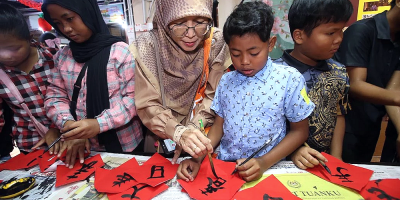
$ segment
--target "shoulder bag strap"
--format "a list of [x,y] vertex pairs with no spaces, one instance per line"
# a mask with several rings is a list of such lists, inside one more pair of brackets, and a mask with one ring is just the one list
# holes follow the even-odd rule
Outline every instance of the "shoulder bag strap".
[[44,137],[48,130],[49,129],[35,119],[30,110],[27,106],[19,91],[15,85],[9,77],[4,71],[5,70],[0,69],[0,75],[1,79],[3,82],[7,87],[15,98],[16,98],[18,102],[22,107],[28,114],[33,122],[39,134],[43,137]]

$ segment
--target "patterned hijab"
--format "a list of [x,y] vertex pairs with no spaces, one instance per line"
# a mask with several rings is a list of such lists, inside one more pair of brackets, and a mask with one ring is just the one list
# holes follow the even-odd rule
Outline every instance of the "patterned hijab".
[[[164,85],[166,106],[182,115],[187,115],[191,108],[197,88],[199,84],[204,62],[204,49],[200,48],[194,52],[189,53],[184,51],[173,41],[168,25],[172,22],[179,19],[190,16],[194,16],[205,17],[212,20],[212,0],[156,0],[156,12],[153,22],[156,28],[148,33],[144,33],[134,42],[139,55],[135,57],[142,68],[147,68],[151,73],[155,77],[159,80],[157,66],[155,48],[155,41],[158,42],[159,52],[162,71],[161,73]],[[209,62],[209,66],[214,68],[219,66],[213,66],[214,63],[221,63],[220,67],[222,68],[227,56],[224,42],[221,31],[215,29]],[[202,47],[203,43],[199,43],[200,47]],[[204,40],[209,36],[205,35]],[[156,38],[153,40],[152,34]],[[149,74],[144,75],[149,76]]]

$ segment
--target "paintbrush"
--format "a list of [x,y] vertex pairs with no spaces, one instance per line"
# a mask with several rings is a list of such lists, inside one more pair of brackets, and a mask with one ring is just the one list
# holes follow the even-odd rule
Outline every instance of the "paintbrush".
[[[325,162],[319,159],[317,159],[319,162],[325,169],[330,175],[332,175],[330,170],[327,165],[326,167],[326,164],[324,163]],[[311,148],[307,143],[304,143],[305,146]]]
[[46,148],[46,150],[42,153],[43,154],[39,156],[39,157],[43,157],[41,156],[44,155],[47,151],[48,153],[49,149],[51,149],[55,144],[61,140],[61,136],[57,138],[51,145]]
[[[216,173],[213,163],[212,157],[210,153],[208,153],[208,156],[212,171],[214,175],[217,179],[219,178],[217,174]],[[199,121],[200,127],[200,131],[206,136],[203,123],[201,118]]]
[[[246,163],[260,152],[266,147],[269,145],[272,140],[272,138],[269,139],[269,140],[265,142],[262,146],[249,157],[244,161],[240,164],[238,165],[240,166],[244,165]],[[230,174],[232,175],[237,172],[237,167],[235,167],[235,170]]]

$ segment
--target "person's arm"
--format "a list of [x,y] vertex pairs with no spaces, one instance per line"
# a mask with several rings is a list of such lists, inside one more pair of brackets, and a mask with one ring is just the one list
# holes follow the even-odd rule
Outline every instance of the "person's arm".
[[349,75],[351,88],[350,86],[350,93],[352,96],[367,102],[384,105],[400,106],[400,90],[391,90],[379,87],[366,82],[367,74],[367,68],[362,67],[358,66],[351,66],[346,68]]
[[135,101],[135,86],[134,73],[135,63],[133,57],[126,44],[122,45],[117,43],[113,47],[109,62],[115,62],[112,74],[108,76],[108,89],[111,96],[110,102],[112,103],[109,109],[105,109],[101,114],[95,117],[95,119],[83,119],[63,128],[62,132],[69,131],[63,135],[63,138],[68,138],[68,140],[75,139],[86,139],[94,137],[98,134],[100,134],[109,130],[116,129],[129,123],[136,114]]
[[336,124],[333,135],[330,150],[330,154],[335,157],[341,160],[342,158],[343,139],[344,138],[345,130],[345,117],[342,115],[338,115]]
[[[48,81],[50,85],[48,86],[45,101],[45,108],[48,116],[57,126],[61,128],[65,126],[66,124],[74,122],[74,119],[70,112],[70,108],[69,105],[70,101],[68,95],[60,70],[61,66],[58,60],[61,55],[63,51],[66,51],[68,47],[66,47],[57,53],[54,57],[54,63],[55,65],[51,72],[49,76]],[[65,163],[71,168],[73,167],[77,156],[79,153],[80,162],[83,163],[84,155],[83,157],[85,147],[89,152],[90,146],[86,140],[72,140],[63,142],[58,153],[58,157],[61,157],[62,153],[66,150],[68,156]]]
[[[400,159],[400,107],[398,106],[386,106],[386,108],[388,115],[390,119],[393,123],[397,131],[398,135],[396,147],[397,147],[397,154],[399,157]],[[400,90],[400,71],[398,70],[394,72],[388,84],[387,85],[387,90],[395,92],[395,91],[399,92]]]
[[[308,136],[308,118],[298,122],[290,122],[290,130],[281,142],[270,151],[264,155],[258,158],[253,158],[243,165],[237,167],[240,176],[247,182],[256,180],[261,177],[264,172],[272,166],[296,150],[300,146],[305,142]],[[241,163],[246,159],[245,158],[237,160],[237,164]]]
[[70,101],[60,70],[61,66],[58,60],[62,53],[67,47],[57,53],[54,57],[54,68],[52,69],[48,79],[49,85],[47,89],[44,106],[48,116],[52,121],[54,123],[59,127],[57,128],[62,128],[65,122],[70,121],[74,121],[74,119],[70,112],[70,107],[69,105]]

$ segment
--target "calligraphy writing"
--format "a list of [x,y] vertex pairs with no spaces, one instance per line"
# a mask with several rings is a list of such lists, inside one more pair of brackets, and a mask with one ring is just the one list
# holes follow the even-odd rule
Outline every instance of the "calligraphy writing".
[[350,174],[344,174],[340,171],[345,170],[347,171],[347,169],[341,167],[337,167],[337,172],[340,174],[333,175],[331,176],[336,176],[340,178],[338,179],[343,179],[342,183],[343,182],[354,182],[350,180],[347,178],[351,176]]
[[76,171],[73,175],[69,176],[67,176],[69,181],[69,179],[73,179],[78,178],[78,174],[79,175],[82,173],[87,173],[88,171],[88,169],[92,169],[93,167],[98,161],[93,161],[87,164],[84,163],[81,168]]
[[[205,191],[201,190],[202,194],[206,195],[207,197],[208,195],[208,193],[212,193],[216,192],[220,189],[224,189],[224,187],[220,187],[226,183],[226,180],[223,179],[219,177],[218,179],[213,182],[211,178],[207,177],[207,178],[209,182],[207,186],[207,188],[205,188]],[[217,187],[213,187],[213,185],[215,186]]]
[[263,199],[264,200],[283,200],[283,198],[279,197],[271,197],[267,194],[264,194]]
[[377,192],[381,194],[377,195],[377,198],[381,199],[390,200],[400,200],[399,198],[396,198],[389,195],[384,191],[378,188],[372,187],[366,191],[370,192],[368,193],[374,194],[374,192]]
[[31,164],[36,160],[38,159],[36,158],[35,158],[27,164],[27,166],[31,166],[29,165]]
[[[158,178],[164,178],[164,166],[159,166],[153,165],[151,168],[151,176],[147,179]],[[158,175],[160,176],[155,176],[153,175],[157,172],[161,173]]]
[[122,175],[117,175],[116,178],[117,176],[117,181],[114,181],[113,183],[113,187],[117,185],[120,187],[122,183],[123,184],[132,180],[136,180],[130,175],[131,174],[125,173]]
[[137,197],[136,194],[141,190],[147,187],[151,187],[149,185],[145,185],[139,188],[136,186],[131,187],[134,189],[134,190],[132,194],[133,195],[126,194],[122,195],[121,198],[125,198],[136,199],[140,199],[140,197]]

